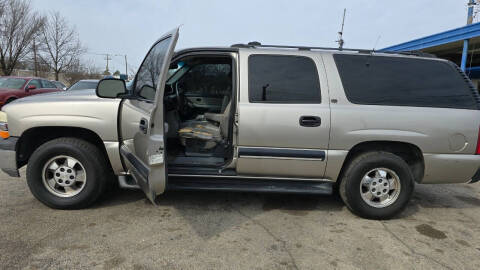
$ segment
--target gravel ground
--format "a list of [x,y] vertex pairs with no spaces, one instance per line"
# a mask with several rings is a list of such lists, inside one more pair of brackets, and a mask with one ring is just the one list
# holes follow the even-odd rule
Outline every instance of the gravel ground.
[[91,209],[72,211],[50,210],[32,197],[23,178],[15,179],[0,172],[0,269],[480,269],[480,185],[417,185],[413,199],[404,213],[396,219],[382,222],[361,219],[353,216],[336,196],[271,195],[250,193],[190,192],[171,192],[159,197],[158,206],[151,205],[139,191],[113,190]]

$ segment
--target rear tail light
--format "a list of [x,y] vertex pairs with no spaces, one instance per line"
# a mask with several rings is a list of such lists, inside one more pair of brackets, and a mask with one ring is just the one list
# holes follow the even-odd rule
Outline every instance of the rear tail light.
[[7,123],[0,122],[0,138],[6,139],[9,138],[8,125]]
[[476,152],[475,154],[477,155],[480,155],[480,127],[479,129],[477,141]]

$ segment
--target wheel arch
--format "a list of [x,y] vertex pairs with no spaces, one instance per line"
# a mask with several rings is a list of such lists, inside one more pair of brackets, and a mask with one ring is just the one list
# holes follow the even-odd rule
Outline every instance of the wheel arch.
[[108,161],[108,157],[107,150],[103,141],[99,135],[93,131],[88,129],[78,127],[58,126],[45,126],[41,127],[35,127],[28,129],[22,133],[17,144],[17,165],[19,168],[27,164],[31,156],[36,149],[43,144],[54,139],[65,137],[70,137],[84,140],[96,146],[104,155]]
[[11,102],[12,101],[18,99],[18,97],[16,96],[10,96],[6,98],[5,99],[5,103]]
[[420,183],[424,177],[425,165],[423,155],[421,149],[417,146],[413,144],[407,142],[395,141],[388,141],[380,140],[378,141],[368,141],[359,143],[352,147],[349,151],[344,161],[340,172],[337,179],[337,183],[339,184],[342,178],[344,172],[352,160],[359,155],[363,153],[374,151],[382,151],[389,152],[398,156],[406,162],[410,168],[414,176],[415,182]]

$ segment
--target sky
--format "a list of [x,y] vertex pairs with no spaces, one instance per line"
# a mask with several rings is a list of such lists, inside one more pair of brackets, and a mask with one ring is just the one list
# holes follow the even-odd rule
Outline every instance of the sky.
[[[467,13],[467,0],[419,0],[411,1],[371,0],[297,0],[293,1],[279,0],[274,1],[248,0],[234,1],[226,0],[64,0],[31,0],[34,9],[40,12],[59,11],[77,30],[83,44],[89,50],[84,59],[104,69],[106,64],[103,53],[127,55],[130,72],[137,69],[148,49],[162,34],[180,25],[180,36],[176,49],[201,46],[229,46],[236,43],[247,43],[251,41],[258,41],[265,44],[297,45],[331,47],[336,47],[344,8],[347,8],[344,32],[345,47],[354,48],[380,49],[385,47],[465,25]],[[110,70],[119,70],[123,73],[125,69],[124,56],[112,56]]]

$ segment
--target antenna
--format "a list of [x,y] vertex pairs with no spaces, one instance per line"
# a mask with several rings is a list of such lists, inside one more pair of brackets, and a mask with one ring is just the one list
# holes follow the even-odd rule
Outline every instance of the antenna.
[[375,43],[373,48],[372,53],[374,53],[380,39],[381,39],[381,35],[379,35]]
[[339,39],[336,41],[339,45],[339,49],[342,49],[345,42],[344,43],[343,36],[344,26],[346,14],[346,7],[344,10],[343,17],[342,21],[341,30],[342,31],[338,32],[339,36]]

